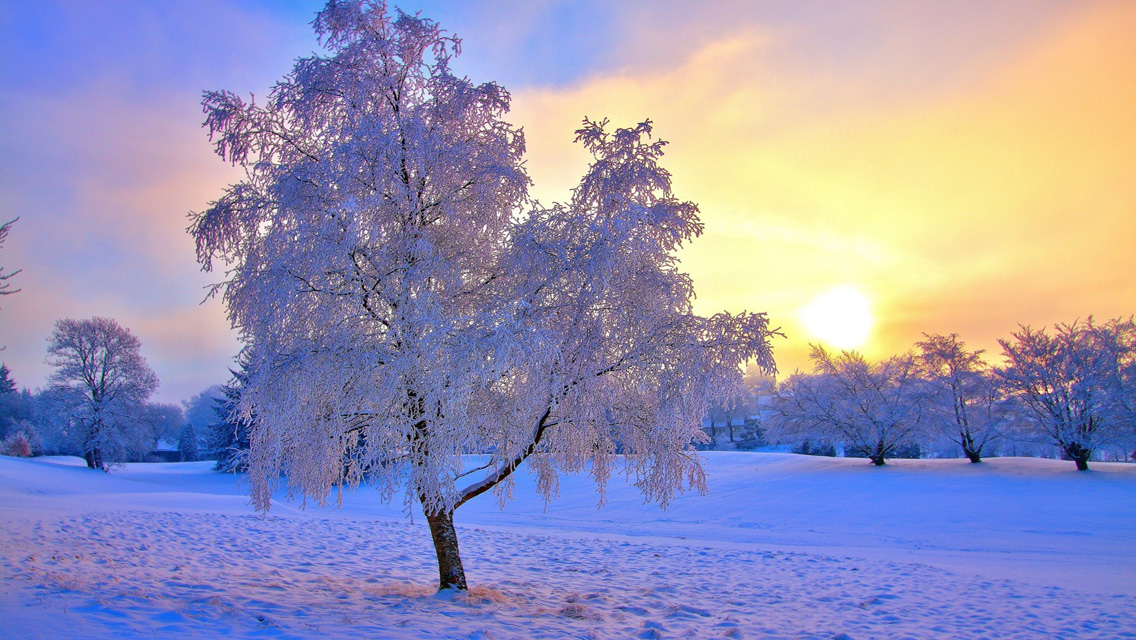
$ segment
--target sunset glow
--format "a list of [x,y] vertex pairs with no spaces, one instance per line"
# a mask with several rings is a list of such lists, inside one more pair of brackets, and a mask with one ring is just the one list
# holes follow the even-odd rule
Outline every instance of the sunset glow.
[[[532,196],[546,205],[569,198],[588,160],[573,136],[585,116],[627,127],[650,117],[656,136],[669,142],[662,163],[672,173],[675,196],[698,204],[706,231],[679,254],[697,292],[695,313],[764,311],[786,336],[773,345],[781,373],[808,368],[808,342],[854,345],[871,358],[907,351],[923,332],[954,333],[998,360],[998,342],[1021,323],[1040,326],[1087,317],[1129,316],[1136,307],[1136,201],[1136,3],[1115,1],[792,3],[777,2],[533,3],[418,1],[397,5],[436,20],[464,41],[454,69],[478,82],[498,81],[513,97],[509,120],[524,128]],[[186,212],[201,210],[241,174],[215,156],[201,125],[200,93],[207,88],[253,92],[260,101],[295,58],[319,49],[308,24],[323,1],[154,3],[131,0],[93,10],[83,3],[9,3],[0,31],[6,62],[0,71],[0,138],[10,162],[0,184],[0,223],[20,216],[0,254],[5,270],[24,269],[11,284],[23,290],[0,303],[0,347],[16,382],[34,389],[46,381],[45,340],[55,319],[104,315],[136,331],[161,381],[160,398],[173,403],[226,378],[239,344],[219,300],[200,303],[215,275],[200,274],[186,229]],[[870,295],[870,330],[845,322],[841,338],[801,312],[836,283],[852,283]]]
[[814,339],[824,345],[846,350],[859,348],[867,341],[873,322],[868,299],[855,287],[845,285],[833,288],[819,295],[800,311],[800,317]]

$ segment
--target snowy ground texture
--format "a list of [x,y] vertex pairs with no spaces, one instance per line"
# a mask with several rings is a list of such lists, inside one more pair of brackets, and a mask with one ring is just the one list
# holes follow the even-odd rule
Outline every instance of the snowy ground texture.
[[1070,462],[1005,458],[974,466],[960,460],[900,461],[878,470],[861,460],[809,458],[789,454],[705,453],[711,495],[684,497],[665,512],[643,504],[631,488],[615,483],[602,510],[587,479],[568,478],[546,511],[526,479],[503,513],[488,494],[458,510],[457,521],[471,589],[469,595],[434,595],[436,569],[425,522],[419,515],[413,522],[366,490],[348,496],[338,511],[279,503],[266,518],[253,513],[233,476],[212,473],[208,463],[129,465],[108,476],[73,465],[82,461],[0,459],[0,637],[7,638],[640,638],[792,638],[796,639],[961,638],[1136,638],[1136,465],[1096,464],[1094,472],[1077,473]]

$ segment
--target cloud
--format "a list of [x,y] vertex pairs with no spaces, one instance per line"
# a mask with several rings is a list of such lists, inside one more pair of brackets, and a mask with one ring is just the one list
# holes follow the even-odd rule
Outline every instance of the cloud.
[[[918,64],[919,42],[911,37],[881,37],[881,48],[840,78],[821,74],[813,59],[797,58],[785,47],[808,37],[806,25],[737,25],[672,67],[591,75],[571,87],[526,89],[515,93],[515,116],[528,133],[530,170],[542,199],[562,199],[587,164],[580,149],[565,150],[580,116],[609,117],[622,127],[651,116],[660,136],[671,141],[665,163],[674,172],[676,195],[700,203],[708,232],[682,254],[699,293],[698,311],[765,309],[790,335],[777,352],[784,368],[804,367],[806,331],[795,321],[796,311],[819,292],[838,284],[857,284],[872,297],[878,324],[865,351],[878,356],[905,350],[924,331],[960,331],[969,342],[990,348],[1020,322],[1047,324],[1093,313],[1101,316],[1131,314],[1136,288],[1130,275],[1136,271],[1136,159],[1136,90],[1130,70],[1136,65],[1136,5],[1103,2],[1072,13],[1064,6],[1011,37],[969,53],[952,71],[941,52],[929,57],[928,73],[940,80],[909,83],[907,93],[887,88],[888,70],[905,74]],[[938,29],[977,42],[993,36],[970,33],[964,19]]]
[[[818,293],[840,284],[856,285],[870,297],[878,321],[867,350],[877,356],[904,349],[923,331],[960,332],[970,344],[991,348],[1019,322],[1048,324],[1094,313],[1100,318],[1133,312],[1136,264],[1136,165],[1135,4],[1106,2],[788,3],[743,2],[513,3],[439,6],[444,26],[465,35],[469,68],[501,70],[514,94],[514,120],[526,128],[536,195],[545,201],[565,199],[586,166],[587,154],[570,140],[584,115],[627,126],[652,117],[658,135],[671,142],[665,164],[674,173],[676,194],[701,205],[707,233],[681,254],[699,292],[699,312],[765,310],[790,335],[777,346],[782,369],[804,367],[806,333],[796,313]],[[318,1],[295,10],[209,1],[178,6],[131,1],[91,11],[82,5],[26,3],[0,21],[0,42],[10,64],[0,68],[0,153],[12,160],[0,175],[0,216],[22,216],[0,255],[0,265],[26,270],[14,282],[25,291],[0,299],[0,353],[21,385],[40,385],[44,342],[56,318],[112,315],[141,335],[145,352],[163,379],[162,399],[175,400],[221,380],[236,345],[217,300],[198,307],[203,285],[217,276],[199,273],[183,216],[218,196],[236,174],[210,153],[197,107],[201,88],[253,89],[258,95],[315,44],[305,24]]]
[[8,269],[23,268],[17,284],[23,291],[0,301],[0,343],[8,346],[1,356],[22,386],[41,387],[50,369],[43,362],[47,338],[56,319],[105,315],[136,332],[143,341],[143,352],[162,380],[158,399],[173,402],[227,378],[227,369],[238,347],[218,300],[200,307],[205,285],[221,276],[199,272],[192,241],[185,232],[188,211],[202,208],[240,174],[214,156],[201,126],[200,93],[203,88],[235,82],[259,92],[288,68],[297,47],[311,48],[311,37],[299,38],[296,30],[310,33],[301,21],[292,26],[254,8],[209,1],[181,7],[127,2],[90,11],[82,5],[26,5],[0,27],[5,53],[18,63],[4,66],[0,88],[0,115],[8,125],[0,136],[0,154],[13,159],[0,174],[0,218],[21,216],[0,256]]

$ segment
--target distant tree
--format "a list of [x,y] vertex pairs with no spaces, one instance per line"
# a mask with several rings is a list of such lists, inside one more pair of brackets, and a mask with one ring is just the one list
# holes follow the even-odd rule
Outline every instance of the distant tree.
[[859,353],[846,351],[834,356],[821,347],[813,344],[810,356],[814,364],[814,375],[794,374],[782,385],[772,404],[774,415],[769,422],[769,436],[781,442],[809,442],[811,447],[842,444],[849,455],[862,455],[881,467],[902,448],[920,442],[929,393],[919,377],[912,355],[897,356],[875,363],[869,362]]
[[795,443],[791,452],[803,455],[835,457],[837,453],[835,445],[830,442],[810,442],[807,438]]
[[743,387],[733,394],[715,401],[711,406],[709,413],[709,417],[711,425],[711,437],[713,438],[719,424],[725,427],[728,431],[729,442],[735,443],[735,430],[742,428],[747,417],[755,410],[756,400],[751,392]]
[[935,394],[929,406],[928,421],[962,448],[964,455],[973,463],[979,463],[986,446],[1003,435],[1003,429],[1013,422],[1013,403],[1002,394],[981,355],[982,351],[969,351],[957,334],[937,335],[924,334],[924,340],[916,343],[918,363]]
[[1086,470],[1093,452],[1105,445],[1124,443],[1131,435],[1131,374],[1136,352],[1136,326],[1132,319],[1113,319],[1104,324],[1096,324],[1090,315],[1087,321],[1056,325],[1052,334],[1023,325],[1009,340],[1000,340],[1006,364],[996,371],[1003,385],[1018,397],[1033,415],[1032,424],[1062,450],[1079,470]]
[[198,461],[198,444],[196,431],[192,423],[186,423],[179,432],[178,441],[178,449],[180,453],[181,461],[186,462]]
[[131,436],[139,431],[146,400],[158,386],[158,379],[140,353],[140,341],[129,331],[110,318],[97,317],[84,320],[65,319],[58,321],[49,339],[47,363],[56,368],[48,380],[61,404],[60,408],[72,424],[79,427],[83,455],[89,467],[106,470],[108,462],[123,460],[131,446]]
[[[400,13],[391,17],[382,3],[332,1],[313,23],[330,56],[301,59],[262,108],[221,91],[205,94],[206,120],[221,156],[244,167],[248,177],[193,220],[199,258],[207,269],[215,257],[230,263],[229,279],[220,285],[233,323],[248,340],[249,377],[241,389],[239,412],[250,428],[249,477],[255,503],[266,510],[278,482],[323,502],[335,485],[355,486],[365,478],[388,496],[404,487],[406,500],[422,504],[439,561],[439,588],[467,588],[452,517],[456,508],[491,489],[504,501],[512,489],[512,472],[529,459],[545,497],[555,496],[558,472],[588,470],[603,488],[619,447],[629,474],[647,497],[665,504],[684,487],[704,488],[703,473],[691,444],[715,395],[740,381],[742,363],[753,357],[772,370],[765,315],[697,317],[690,312],[692,287],[673,252],[702,231],[694,205],[673,198],[668,173],[656,164],[664,143],[650,139],[650,123],[609,133],[601,123],[586,122],[577,137],[596,158],[569,203],[522,213],[527,197],[522,132],[503,121],[510,96],[496,84],[475,85],[449,71],[458,44],[432,21]],[[487,452],[487,462],[467,470],[465,454]]]
[[83,456],[83,444],[85,429],[78,420],[78,416],[72,414],[72,408],[82,404],[81,391],[66,387],[49,387],[34,395],[34,407],[35,419],[39,433],[42,438],[44,453],[51,455],[66,455]]
[[15,381],[10,378],[10,372],[6,365],[7,364],[0,364],[0,395],[15,393],[17,389]]
[[18,390],[15,381],[10,377],[10,373],[6,365],[0,365],[0,439],[17,430],[17,424],[31,425],[35,420],[35,402],[30,392],[26,390]]
[[168,442],[172,444],[180,435],[180,431],[186,420],[182,407],[176,404],[152,403],[146,403],[142,408],[140,419],[147,432],[146,446],[149,451],[157,449],[162,442]]
[[209,432],[209,426],[215,422],[217,417],[216,411],[217,401],[224,399],[223,386],[219,384],[215,384],[201,391],[182,403],[184,410],[184,421],[192,424],[199,435]]

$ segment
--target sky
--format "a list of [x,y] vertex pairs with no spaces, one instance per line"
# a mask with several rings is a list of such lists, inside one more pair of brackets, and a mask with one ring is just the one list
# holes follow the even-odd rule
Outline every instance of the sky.
[[[999,362],[997,341],[1019,327],[1136,314],[1136,37],[1136,3],[1123,1],[889,2],[674,1],[408,0],[394,5],[436,20],[464,41],[455,69],[477,81],[497,81],[513,94],[511,121],[525,128],[533,196],[546,203],[566,199],[588,160],[571,134],[585,116],[627,127],[649,117],[668,146],[664,164],[673,174],[675,195],[698,203],[706,231],[680,255],[697,291],[696,312],[765,311],[786,336],[773,344],[781,374],[809,369],[808,344],[826,341],[806,314],[821,301],[859,296],[870,320],[859,349],[874,359],[905,351],[924,333],[953,333]],[[202,125],[201,91],[216,88],[263,97],[296,59],[319,51],[309,23],[322,4],[313,0],[117,0],[68,2],[0,0],[0,223],[20,216],[0,253],[0,264],[21,292],[0,298],[0,356],[20,387],[42,388],[51,369],[43,359],[55,320],[110,315],[141,338],[143,354],[162,380],[156,399],[175,403],[226,379],[240,345],[219,299],[204,300],[207,286],[224,275],[200,272],[186,228],[188,212],[201,210],[241,174],[214,155]],[[863,309],[835,307],[824,312],[829,325],[853,322]]]

